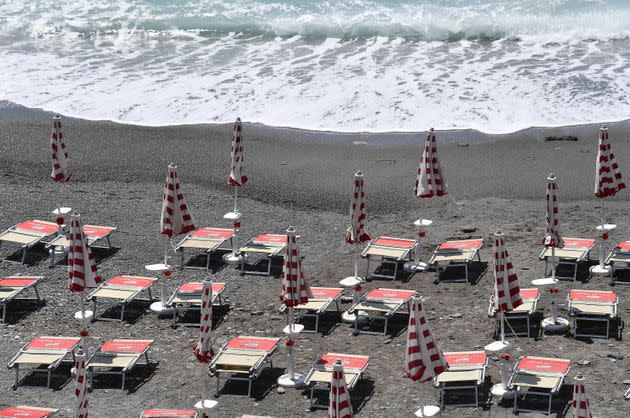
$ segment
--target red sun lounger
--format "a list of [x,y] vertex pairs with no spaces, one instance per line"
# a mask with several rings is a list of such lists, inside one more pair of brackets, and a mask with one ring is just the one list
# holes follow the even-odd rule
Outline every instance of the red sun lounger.
[[479,407],[479,388],[484,382],[488,361],[486,353],[482,351],[472,351],[468,352],[445,352],[444,356],[448,364],[448,369],[434,378],[433,383],[435,387],[440,389],[440,408],[444,409],[446,405],[446,398],[449,392],[453,392],[472,391],[474,395],[474,402],[454,403],[449,403],[449,406],[472,406]]
[[[185,315],[189,311],[201,311],[203,282],[187,282],[178,287],[168,301],[166,305],[173,308],[172,326],[175,327],[178,325],[193,326],[200,326],[200,321],[190,323],[178,322],[179,314]],[[218,283],[212,282],[212,300],[213,306],[223,306],[222,294],[225,288],[225,283]]]
[[126,375],[131,372],[141,358],[144,357],[146,366],[149,364],[148,352],[155,340],[143,340],[113,339],[103,344],[90,358],[87,363],[89,382],[89,387],[92,388],[94,375],[121,375],[122,379],[121,389],[124,389]]
[[215,356],[210,365],[210,376],[216,377],[217,385],[217,389],[216,394],[219,395],[220,382],[222,375],[225,375],[224,379],[226,382],[231,380],[248,382],[248,390],[247,397],[251,396],[252,383],[260,374],[267,364],[271,369],[273,367],[271,358],[278,348],[280,338],[274,338],[256,337],[244,336],[233,338],[229,341],[220,349],[219,353]]
[[55,337],[46,336],[36,338],[24,345],[16,355],[11,359],[7,365],[8,369],[15,369],[15,386],[19,387],[20,371],[26,371],[29,373],[47,373],[47,387],[50,388],[52,372],[64,361],[73,361],[74,357],[73,352],[80,342],[80,338],[70,337]]
[[624,241],[615,246],[607,257],[606,260],[606,264],[611,264],[610,282],[610,286],[616,283],[615,275],[615,271],[619,270],[623,270],[630,269],[630,241]]
[[[537,288],[528,288],[524,289],[520,289],[520,295],[523,303],[516,308],[509,312],[505,312],[504,316],[508,326],[506,330],[509,335],[531,337],[531,318],[537,310],[537,304],[540,299],[540,290]],[[500,332],[500,322],[499,317],[496,316],[494,310],[494,294],[489,299],[488,316],[496,318],[495,329],[495,335],[498,336]],[[527,328],[524,332],[514,330],[512,321],[525,319]]]
[[[106,321],[118,321],[122,322],[124,319],[125,307],[132,302],[136,300],[153,301],[151,287],[156,283],[157,278],[130,276],[117,276],[102,284],[97,288],[88,296],[87,300],[92,301],[93,309],[93,316],[92,321],[99,319]],[[100,318],[96,315],[98,305],[121,306],[120,319]],[[139,299],[138,296],[143,292],[147,292],[148,299]]]
[[[541,412],[550,416],[551,410],[552,398],[559,392],[563,384],[565,378],[570,368],[570,359],[547,358],[528,356],[521,359],[514,368],[513,373],[507,387],[515,389],[517,394],[514,399],[513,412]],[[532,395],[547,398],[548,400],[547,408],[542,410],[519,407],[519,401],[521,396],[530,398]]]
[[471,239],[467,240],[448,241],[441,244],[436,248],[428,265],[435,266],[437,273],[437,280],[440,281],[440,265],[444,265],[443,270],[451,268],[463,267],[465,274],[463,278],[453,280],[460,281],[469,282],[469,266],[476,257],[478,262],[481,262],[480,251],[483,245],[483,239]]
[[[383,320],[384,324],[383,335],[387,335],[388,325],[389,319],[399,312],[403,307],[407,308],[406,314],[409,314],[410,301],[417,293],[411,290],[391,289],[380,288],[374,289],[363,295],[360,301],[349,308],[348,312],[352,313],[358,311],[366,312],[369,318],[368,325],[377,320]],[[354,326],[354,333],[357,334],[361,332],[373,334],[381,334],[380,332],[364,331],[359,328],[359,315],[356,315]]]
[[[297,320],[303,317],[311,317],[315,318],[315,329],[311,331],[304,330],[303,332],[318,332],[319,321],[320,317],[327,311],[331,304],[335,303],[337,311],[339,312],[339,300],[343,292],[343,288],[317,287],[310,287],[314,297],[309,299],[308,303],[295,306],[294,309],[298,315]],[[285,305],[282,305],[280,310],[284,312],[286,309]]]
[[[0,323],[5,323],[6,317],[7,306],[11,301],[26,300],[31,300],[42,301],[37,287],[43,279],[43,276],[10,276],[8,277],[0,278],[0,305],[2,308],[2,315]],[[21,297],[22,294],[28,292],[31,288],[35,294],[35,298],[27,298]]]
[[[185,268],[196,269],[203,269],[210,270],[210,265],[211,255],[215,252],[222,249],[231,250],[231,242],[235,231],[231,229],[204,227],[196,230],[185,236],[176,246],[175,250],[180,252],[180,271]],[[206,255],[206,264],[205,268],[192,266],[185,264],[185,250],[199,250]]]
[[46,418],[51,417],[59,411],[58,409],[29,406],[19,406],[15,407],[10,407],[0,410],[0,418]]
[[[366,278],[377,277],[395,280],[397,276],[399,264],[406,259],[411,260],[411,256],[417,244],[416,240],[389,237],[379,237],[370,241],[361,256],[366,258]],[[373,257],[380,257],[381,266],[388,264],[393,266],[393,274],[374,273],[370,274],[370,262]]]
[[[590,261],[590,252],[593,248],[596,240],[590,239],[574,238],[564,237],[565,246],[562,248],[555,248],[553,252],[557,260],[555,265],[568,265],[573,266],[573,273],[572,277],[573,281],[576,281],[578,267],[579,263]],[[548,277],[550,269],[552,252],[552,248],[544,248],[539,257],[539,259],[545,261],[545,270],[544,277]]]
[[[253,238],[240,248],[239,252],[243,257],[241,263],[241,274],[271,275],[271,268],[273,259],[277,257],[283,257],[287,239],[286,235],[280,234],[262,234]],[[251,270],[246,269],[246,265],[258,264],[265,261],[267,262],[267,271]]]
[[144,410],[141,414],[140,418],[197,418],[197,411],[193,409],[180,410],[170,409],[152,409],[148,410]]
[[[573,337],[610,338],[610,322],[617,317],[618,305],[618,297],[614,292],[610,291],[580,290],[571,290],[567,298],[569,313],[573,320]],[[591,323],[603,323],[605,327],[605,334],[599,334],[592,332],[582,331],[584,322]]]
[[329,389],[333,373],[333,366],[336,360],[340,359],[343,365],[348,391],[351,391],[361,379],[369,363],[370,356],[348,354],[328,353],[323,355],[316,361],[307,375],[305,382],[307,386],[310,386],[310,408],[320,408],[324,409],[328,408],[328,404],[320,404],[315,402],[314,395],[315,390],[319,390],[324,388]]
[[[29,220],[8,229],[0,234],[0,246],[4,243],[14,244],[20,246],[22,253],[21,264],[25,263],[28,249],[43,241],[54,234],[58,233],[60,227],[55,223],[37,220]],[[3,261],[10,262],[14,262],[5,258]]]
[[[113,248],[111,244],[110,236],[117,228],[113,227],[89,225],[83,225],[83,232],[89,246],[93,248],[100,248],[107,249],[111,251]],[[59,235],[46,245],[46,248],[52,248],[50,266],[55,265],[55,253],[54,249],[57,247],[66,248],[69,246],[69,242],[65,235]],[[105,246],[100,246],[94,245],[102,240],[106,241],[107,245]]]

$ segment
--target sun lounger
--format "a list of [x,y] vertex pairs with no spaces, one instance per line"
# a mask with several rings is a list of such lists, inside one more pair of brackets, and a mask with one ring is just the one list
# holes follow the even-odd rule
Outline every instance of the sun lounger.
[[[315,327],[314,331],[306,330],[302,332],[318,332],[319,321],[320,317],[327,311],[331,304],[335,303],[338,312],[340,311],[339,304],[339,300],[343,292],[343,288],[315,287],[310,287],[314,297],[309,299],[308,303],[295,306],[294,309],[298,315],[296,319],[298,320],[303,317],[311,317],[315,318]],[[285,305],[282,304],[281,311],[285,311],[286,309]]]
[[434,378],[433,382],[435,387],[440,389],[440,408],[444,410],[445,406],[446,397],[449,391],[456,392],[469,391],[473,391],[475,399],[473,403],[468,402],[460,403],[449,403],[449,406],[472,406],[479,407],[479,394],[478,389],[484,383],[486,370],[488,362],[486,353],[482,351],[474,351],[470,352],[443,352],[444,356],[448,364],[448,369]]
[[[112,305],[112,307],[120,306],[120,319],[102,318],[99,319],[106,321],[118,321],[122,322],[124,319],[125,307],[133,301],[142,300],[151,302],[153,299],[151,292],[151,288],[158,278],[128,276],[117,276],[102,284],[91,293],[86,300],[92,300],[93,310],[93,314],[92,321],[98,320],[97,313],[97,305]],[[148,293],[148,299],[139,299],[138,296],[143,292]]]
[[[618,297],[614,292],[610,291],[580,290],[571,290],[567,298],[569,313],[573,320],[573,337],[586,337],[609,338],[611,321],[617,317]],[[604,335],[580,331],[582,327],[579,326],[582,321],[592,322],[600,322],[605,324],[606,333]]]
[[[197,311],[201,311],[203,282],[189,282],[178,287],[168,301],[166,305],[173,308],[172,327],[179,325],[196,326],[200,325],[199,321],[190,323],[178,322],[179,313],[185,313],[192,310]],[[225,288],[225,283],[212,283],[212,299],[213,306],[223,305],[222,294]]]
[[50,388],[52,372],[65,360],[68,360],[69,353],[74,358],[73,351],[80,342],[80,338],[68,337],[50,337],[46,336],[36,338],[24,345],[16,355],[11,359],[7,365],[8,369],[15,369],[15,386],[19,387],[20,371],[26,371],[29,373],[47,373],[47,387]]
[[[87,241],[87,245],[93,248],[103,248],[111,251],[112,247],[110,239],[110,235],[118,228],[112,227],[88,225],[83,225],[83,229],[84,235]],[[58,247],[65,248],[69,246],[69,242],[65,235],[59,235],[46,245],[46,248],[54,248]],[[50,264],[52,267],[55,263],[55,251],[51,251],[51,259]],[[99,246],[93,245],[101,240],[105,240],[107,244],[106,246]]]
[[351,391],[362,377],[369,363],[369,356],[348,354],[328,353],[320,357],[315,363],[307,375],[305,382],[307,386],[310,386],[310,408],[328,408],[328,403],[324,404],[319,404],[315,402],[314,393],[316,389],[329,388],[333,373],[333,365],[337,359],[341,360],[343,365],[348,391]]
[[[41,301],[41,299],[37,287],[43,278],[42,276],[10,276],[8,277],[0,278],[0,305],[2,308],[2,320],[0,323],[4,323],[6,320],[7,305],[11,302],[17,300],[34,300]],[[32,288],[36,297],[34,298],[29,298],[19,297],[24,293],[25,293]]]
[[463,267],[465,272],[464,278],[453,281],[460,281],[469,282],[469,265],[477,258],[478,262],[481,262],[480,254],[480,250],[483,245],[483,239],[471,239],[469,240],[448,241],[439,245],[434,252],[428,264],[436,267],[438,282],[440,279],[440,265],[444,265],[443,270],[451,268]]
[[5,418],[43,418],[52,417],[55,413],[59,411],[59,409],[28,406],[21,405],[23,406],[10,407],[0,410],[0,417]]
[[[417,292],[410,290],[390,289],[381,288],[375,289],[363,295],[360,301],[349,308],[348,312],[362,311],[368,313],[369,317],[368,325],[377,320],[384,320],[384,326],[383,335],[387,335],[388,326],[388,322],[391,317],[400,311],[403,307],[407,307],[407,314],[409,310],[410,301]],[[381,332],[361,331],[359,325],[359,315],[356,315],[354,326],[354,333],[357,334],[360,332],[376,334]]]
[[131,372],[137,364],[140,359],[144,357],[146,366],[149,364],[148,351],[153,344],[154,340],[113,339],[103,344],[90,358],[87,363],[89,382],[89,387],[92,388],[94,376],[101,375],[121,375],[122,379],[121,389],[124,389],[125,382],[127,373]]
[[[590,239],[572,238],[564,237],[565,246],[562,248],[555,248],[553,252],[557,260],[554,264],[559,265],[569,265],[573,266],[573,281],[576,281],[578,267],[579,263],[585,262],[590,259],[590,252],[593,248],[596,240]],[[548,277],[550,269],[552,253],[552,248],[544,248],[538,258],[545,262],[545,270],[544,277]]]
[[[240,248],[239,252],[243,257],[241,263],[241,274],[247,274],[270,275],[271,271],[272,261],[275,257],[279,257],[283,256],[287,240],[286,235],[272,234],[262,234],[253,238]],[[251,270],[246,270],[246,264],[257,264],[264,261],[267,261],[267,271]]]
[[[551,412],[552,397],[559,392],[563,384],[565,378],[570,368],[570,359],[547,358],[527,356],[521,359],[515,367],[507,387],[518,390],[514,400],[513,412],[541,412],[550,416]],[[521,395],[527,395],[527,397],[534,395],[548,398],[548,405],[546,410],[528,409],[519,407],[518,402]]]
[[[416,240],[387,237],[379,237],[370,241],[361,256],[366,258],[366,278],[377,277],[396,280],[399,264],[406,259],[411,259],[411,255],[417,244]],[[380,257],[381,266],[388,264],[393,266],[394,271],[391,275],[375,272],[370,275],[370,262],[373,257]]]
[[[540,298],[540,290],[537,288],[530,288],[526,289],[520,289],[520,295],[523,303],[511,311],[503,313],[508,326],[506,329],[506,334],[517,336],[531,336],[531,317],[537,309],[537,304]],[[494,308],[493,294],[490,298],[488,312],[488,317],[496,317],[495,335],[499,335],[500,329],[500,325],[499,318],[495,315]],[[510,323],[515,320],[522,320],[522,319],[526,320],[527,325],[527,329],[525,332],[515,331]]]
[[251,396],[252,383],[260,374],[266,365],[272,368],[272,362],[271,358],[278,348],[280,338],[252,337],[244,336],[233,338],[222,347],[210,364],[210,375],[217,378],[217,396],[219,393],[220,381],[223,374],[226,382],[231,380],[242,381],[248,381],[248,390],[247,397]]
[[[180,252],[180,269],[188,268],[195,269],[210,269],[210,260],[212,254],[226,244],[229,244],[229,247],[222,247],[227,250],[231,249],[231,241],[234,235],[234,229],[229,229],[205,227],[196,230],[185,236],[176,246],[175,250]],[[201,250],[206,256],[206,267],[185,266],[185,250]]]
[[196,410],[192,409],[183,410],[167,409],[153,409],[149,410],[144,410],[141,414],[140,418],[195,418],[198,416]]
[[[25,263],[28,250],[48,237],[59,232],[59,226],[55,223],[37,220],[30,220],[14,226],[5,231],[0,234],[0,246],[4,243],[18,245],[22,250],[21,264]],[[5,258],[3,261],[14,262]]]
[[610,281],[610,285],[616,284],[615,271],[619,270],[623,270],[630,269],[630,241],[620,242],[616,247],[614,247],[606,259],[606,263],[611,265]]

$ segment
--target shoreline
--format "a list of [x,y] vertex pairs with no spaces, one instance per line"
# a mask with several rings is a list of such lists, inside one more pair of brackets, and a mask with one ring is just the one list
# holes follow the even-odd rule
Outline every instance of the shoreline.
[[[535,126],[507,133],[489,133],[470,128],[454,129],[437,129],[439,142],[447,144],[470,144],[493,143],[512,140],[516,137],[532,140],[542,140],[549,136],[575,136],[580,140],[585,140],[597,137],[600,126],[604,125],[608,127],[611,136],[618,135],[627,132],[630,127],[630,118],[622,120],[607,122],[552,126]],[[427,131],[346,132],[322,130],[311,130],[302,128],[266,125],[262,123],[249,122],[243,117],[244,123],[257,134],[264,136],[276,136],[280,139],[288,139],[298,142],[321,143],[350,143],[356,145],[373,145],[383,147],[422,144]],[[53,117],[56,112],[38,108],[32,108],[6,100],[0,100],[0,122],[14,120],[39,120]],[[96,123],[108,123],[123,126],[151,129],[208,127],[219,129],[231,129],[232,123],[200,123],[173,125],[148,125],[103,119],[94,120],[64,115],[60,113],[65,119]]]

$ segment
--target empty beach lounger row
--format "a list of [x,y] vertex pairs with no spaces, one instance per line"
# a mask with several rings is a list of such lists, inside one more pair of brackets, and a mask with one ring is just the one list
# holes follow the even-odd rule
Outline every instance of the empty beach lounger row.
[[[26,300],[31,300],[42,301],[37,287],[44,278],[40,276],[10,276],[8,277],[0,278],[0,306],[2,310],[2,315],[0,323],[6,323],[7,306],[13,301]],[[31,289],[36,297],[24,297],[24,294],[28,293]]]

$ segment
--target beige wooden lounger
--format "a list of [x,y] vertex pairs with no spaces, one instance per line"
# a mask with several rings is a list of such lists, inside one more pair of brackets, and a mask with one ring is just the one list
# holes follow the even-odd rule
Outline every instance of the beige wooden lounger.
[[[241,263],[241,275],[245,274],[270,275],[272,262],[275,257],[283,256],[287,239],[286,235],[272,234],[262,234],[253,238],[240,248],[239,252],[243,257]],[[246,264],[257,264],[264,261],[268,262],[266,272],[257,270],[246,270]]]
[[[366,258],[366,278],[375,277],[385,278],[395,280],[397,275],[399,264],[406,259],[411,259],[411,255],[417,244],[416,240],[388,237],[379,237],[370,241],[361,256]],[[393,265],[394,271],[392,275],[374,272],[370,275],[370,262],[373,257],[380,257],[381,265],[389,264]]]
[[[101,248],[111,250],[113,249],[110,239],[110,235],[118,228],[113,227],[89,225],[83,225],[83,231],[89,247],[96,248]],[[59,235],[46,245],[46,248],[54,248],[58,247],[65,248],[69,247],[69,242],[65,235]],[[51,257],[50,266],[55,265],[55,251],[51,251]],[[98,246],[94,245],[100,240],[105,240],[108,244],[105,246]]]
[[[531,318],[537,310],[537,304],[540,299],[540,290],[537,288],[530,288],[526,289],[520,289],[520,295],[523,303],[511,311],[504,313],[505,320],[509,325],[511,321],[525,319],[528,329],[524,332],[515,331],[512,326],[508,326],[506,330],[507,334],[517,336],[524,336],[531,337]],[[499,335],[500,331],[500,322],[494,311],[494,294],[489,299],[488,316],[496,318],[495,335]]]
[[[43,276],[10,276],[8,277],[0,278],[0,305],[2,308],[2,319],[0,323],[5,323],[6,317],[7,306],[10,302],[18,300],[33,300],[40,301],[42,300],[39,294],[37,287],[43,279]],[[36,298],[26,298],[19,296],[33,288]]]
[[574,238],[564,237],[565,246],[562,248],[556,248],[552,250],[551,248],[544,248],[539,257],[539,259],[545,261],[545,270],[544,277],[549,277],[549,267],[551,263],[552,251],[557,260],[555,264],[558,265],[569,265],[573,266],[573,273],[572,277],[573,281],[576,281],[578,267],[579,263],[586,262],[590,259],[590,252],[594,246],[596,240],[590,239]]
[[[611,264],[610,282],[610,286],[616,283],[615,275],[615,271],[619,270],[623,270],[630,269],[630,241],[624,241],[615,246],[610,253],[606,259],[606,264]],[[624,283],[623,281],[618,283]]]
[[434,378],[433,383],[435,387],[440,389],[440,408],[444,409],[446,405],[446,398],[449,392],[458,392],[470,390],[474,392],[475,401],[472,403],[467,402],[461,403],[449,403],[449,406],[472,406],[479,407],[479,387],[484,383],[486,370],[488,362],[486,353],[482,351],[473,351],[471,352],[443,352],[444,356],[448,364],[448,369]]
[[[552,397],[560,391],[565,378],[570,368],[570,359],[549,358],[528,356],[521,359],[515,367],[512,375],[508,384],[508,388],[513,388],[517,390],[517,394],[514,398],[514,403],[513,412],[541,412],[547,415],[551,414]],[[526,395],[528,397],[534,395],[548,398],[548,405],[546,410],[530,409],[519,407],[518,402],[520,397]]]
[[440,265],[444,265],[443,269],[452,268],[463,267],[465,271],[465,275],[463,279],[457,279],[453,281],[460,281],[469,282],[469,265],[477,258],[479,263],[481,261],[479,252],[483,244],[483,239],[472,239],[468,240],[448,241],[439,245],[434,252],[428,264],[436,267],[437,273],[437,280],[440,281]]
[[190,233],[179,242],[175,248],[175,250],[180,252],[180,271],[185,268],[196,269],[205,269],[201,267],[185,265],[185,250],[201,250],[206,256],[206,270],[210,270],[210,261],[212,253],[218,250],[225,244],[229,244],[229,247],[222,248],[227,250],[231,249],[231,244],[234,234],[234,229],[229,229],[205,227],[196,230]]
[[370,356],[348,354],[328,353],[323,355],[316,361],[307,375],[305,382],[307,386],[310,386],[310,408],[328,408],[328,404],[320,404],[315,402],[314,395],[315,390],[325,388],[329,390],[330,383],[332,379],[334,362],[338,359],[342,361],[348,391],[352,390],[362,377],[369,363]]
[[[197,311],[201,311],[203,282],[187,282],[178,287],[168,301],[166,305],[173,308],[172,326],[175,327],[178,325],[197,326],[201,325],[199,321],[190,323],[178,322],[179,313],[185,313],[192,310]],[[212,282],[212,302],[213,306],[223,306],[222,294],[225,288],[225,283],[218,283]]]
[[[119,319],[99,318],[105,321],[118,321],[122,322],[124,319],[125,308],[130,302],[141,300],[150,302],[153,301],[151,288],[157,280],[156,278],[129,276],[117,276],[102,284],[97,288],[88,296],[87,300],[91,300],[93,305],[93,314],[92,321],[99,319],[97,315],[97,305],[112,305],[112,307],[120,306],[121,310]],[[148,293],[148,299],[141,299],[137,297],[143,292]]]
[[8,407],[0,410],[0,417],[5,418],[16,418],[20,417],[31,418],[46,418],[51,417],[56,414],[60,410],[53,408],[47,408],[22,405],[14,407]]
[[141,358],[144,357],[146,366],[149,364],[148,351],[155,340],[141,340],[113,339],[102,345],[92,356],[87,363],[89,382],[90,389],[92,386],[94,376],[101,375],[121,375],[122,379],[122,384],[121,389],[124,389],[125,382],[127,373],[131,372]]
[[[0,234],[0,246],[4,243],[14,244],[20,246],[22,253],[21,264],[25,264],[28,249],[43,241],[47,238],[59,231],[59,226],[55,223],[37,220],[29,220],[16,225],[1,233]],[[5,258],[3,261],[10,262],[14,262]]]
[[19,386],[19,375],[21,370],[31,373],[47,373],[47,387],[50,388],[52,372],[65,360],[67,361],[70,353],[74,359],[73,352],[80,342],[80,338],[70,337],[52,337],[46,336],[36,338],[24,345],[16,355],[11,359],[7,365],[8,369],[15,369],[15,387]]
[[[610,322],[617,317],[618,303],[618,297],[614,292],[610,291],[580,290],[571,290],[567,297],[569,314],[573,319],[573,338],[581,337],[610,338]],[[605,335],[589,332],[581,332],[582,327],[580,327],[580,322],[600,322],[605,324]]]
[[[343,292],[343,288],[315,287],[310,287],[314,297],[309,299],[308,303],[295,306],[294,309],[298,315],[297,320],[303,317],[311,317],[315,318],[315,329],[312,331],[305,330],[302,332],[318,332],[319,318],[327,311],[331,304],[335,303],[337,311],[340,311],[339,306],[339,300]],[[281,305],[281,311],[285,311],[286,309],[285,305]]]
[[248,392],[247,397],[251,396],[252,383],[260,374],[266,365],[273,368],[271,358],[276,351],[280,340],[279,338],[254,337],[243,336],[233,338],[223,346],[217,355],[215,356],[210,365],[210,375],[217,378],[217,389],[216,393],[218,396],[219,392],[221,374],[226,375],[225,382],[232,380],[248,381]]
[[[411,300],[417,293],[411,290],[391,289],[380,288],[374,289],[362,296],[361,300],[349,308],[348,312],[362,311],[369,314],[369,320],[367,326],[376,320],[384,320],[384,326],[383,335],[387,335],[388,326],[388,322],[390,318],[400,311],[403,307],[407,308],[407,315],[409,312],[409,305]],[[381,334],[380,332],[364,331],[360,329],[358,319],[360,315],[356,315],[356,319],[354,323],[354,334],[362,333]]]

